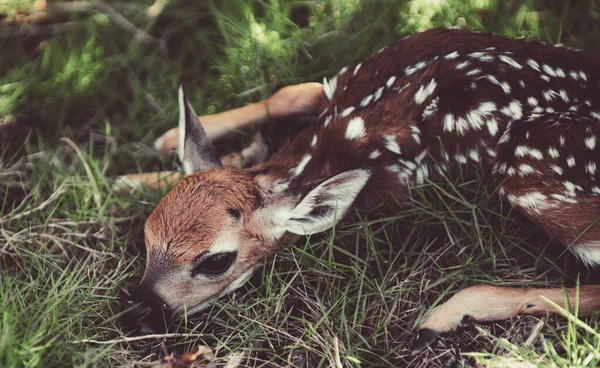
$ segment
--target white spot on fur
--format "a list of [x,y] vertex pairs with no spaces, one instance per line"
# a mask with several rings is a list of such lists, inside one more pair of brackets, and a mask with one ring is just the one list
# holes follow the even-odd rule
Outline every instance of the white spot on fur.
[[353,140],[357,140],[365,137],[365,133],[366,133],[364,124],[364,120],[360,117],[353,117],[349,122],[345,134],[346,139]]
[[560,97],[562,98],[565,103],[568,103],[570,101],[566,91],[565,89],[561,89],[559,92]]
[[427,166],[426,165],[422,165],[418,167],[416,171],[416,183],[419,184],[423,184],[425,180],[429,175],[429,171]]
[[464,61],[460,63],[455,66],[455,69],[460,70],[465,68],[470,65],[470,62],[468,61]]
[[410,127],[412,133],[411,135],[414,141],[418,144],[422,143],[421,142],[420,137],[421,132],[419,128],[415,125],[414,125]]
[[532,59],[528,59],[527,62],[528,65],[535,70],[539,72],[540,71],[539,64],[535,61]]
[[419,105],[423,103],[427,98],[433,94],[437,85],[436,81],[433,78],[427,86],[422,85],[415,95],[414,98],[415,103]]
[[469,152],[469,156],[473,161],[478,162],[480,161],[479,152],[478,154],[477,150],[470,150]]
[[585,146],[590,150],[591,150],[595,149],[596,145],[596,136],[590,136],[585,138]]
[[465,74],[468,76],[471,76],[481,73],[482,70],[478,68],[471,70]]
[[577,257],[583,261],[587,266],[597,266],[600,262],[600,241],[594,241],[575,245],[572,248]]
[[373,97],[373,95],[368,95],[360,102],[360,106],[362,107],[366,107],[371,101]]
[[502,89],[505,93],[506,94],[510,94],[511,90],[511,89],[510,85],[506,82],[500,82],[495,76],[491,75],[487,75],[479,78],[478,79],[484,78],[488,80],[494,84],[502,88]]
[[543,156],[542,152],[537,149],[522,145],[516,147],[515,152],[515,156],[523,158],[521,157],[529,156],[538,160],[542,160]]
[[560,137],[559,135],[559,143],[561,147],[564,147],[565,143],[565,136],[561,135]]
[[456,120],[456,129],[457,133],[461,135],[465,135],[468,130],[469,125],[465,118],[461,117],[458,117]]
[[343,118],[349,116],[355,109],[356,108],[351,106],[343,110],[340,115]]
[[533,167],[527,164],[521,164],[519,167],[519,175],[522,177],[532,173],[535,173],[536,171]]
[[374,102],[381,98],[384,90],[384,87],[380,87],[374,94]]
[[396,135],[383,135],[384,143],[386,148],[390,151],[399,155],[401,152],[400,147],[396,139]]
[[323,80],[323,90],[327,98],[327,99],[331,101],[336,89],[337,85],[337,77],[334,77],[328,81],[325,77]]
[[595,175],[597,166],[595,162],[591,161],[586,165],[586,170],[591,176]]
[[330,123],[332,119],[332,116],[328,116],[325,120],[324,123],[324,127],[327,127]]
[[318,136],[315,134],[313,137],[312,141],[311,142],[311,147],[315,147],[317,143],[318,139]]
[[541,209],[547,208],[550,205],[547,201],[547,196],[539,192],[535,191],[516,197],[515,204],[521,207],[528,208],[533,210],[537,212]]
[[559,151],[555,148],[554,147],[550,147],[548,150],[548,154],[553,158],[555,159],[559,157],[560,155]]
[[499,58],[502,61],[506,63],[512,67],[516,69],[521,69],[523,68],[522,65],[515,61],[515,60],[508,56],[502,55],[500,55]]
[[487,127],[489,132],[491,136],[495,136],[498,133],[499,129],[497,121],[495,119],[491,119],[487,121]]
[[412,66],[407,66],[404,71],[407,76],[409,76],[424,68],[428,64],[425,62],[420,62]]
[[449,60],[456,59],[459,55],[460,54],[456,51],[454,51],[444,56],[444,59]]
[[480,130],[484,123],[484,119],[490,115],[497,110],[496,104],[490,101],[485,102],[481,102],[477,108],[469,112],[466,117],[470,124],[472,128],[476,130]]
[[551,165],[550,168],[559,175],[563,175],[564,172],[562,168],[557,165]]
[[546,64],[543,64],[542,67],[543,71],[549,75],[549,76],[553,77],[557,77],[557,75],[554,70],[553,68]]
[[361,67],[363,65],[360,63],[358,64],[357,64],[353,72],[353,76],[357,76],[356,75]]
[[443,120],[443,127],[444,131],[449,132],[453,131],[455,126],[455,119],[453,115],[451,114],[446,114]]
[[422,118],[424,119],[429,117],[433,115],[438,111],[439,107],[439,97],[435,97],[430,103],[424,110],[422,114]]
[[527,100],[528,104],[533,107],[538,105],[539,104],[538,100],[534,97],[529,97]]
[[501,112],[507,116],[512,118],[514,120],[518,120],[522,118],[522,107],[520,102],[516,100],[512,100],[507,107],[501,109]]
[[382,153],[380,150],[377,149],[373,151],[368,155],[369,159],[375,159],[379,157]]
[[576,163],[575,159],[573,155],[570,155],[567,159],[567,165],[570,167],[572,167],[576,165]]
[[467,159],[465,155],[461,154],[457,154],[455,155],[455,159],[458,163],[462,164],[466,164],[467,163]]
[[306,154],[295,168],[291,169],[292,178],[293,177],[295,177],[301,174],[311,159],[313,157],[309,154]]
[[394,165],[388,166],[386,168],[388,171],[396,173],[400,172],[400,168],[399,165],[395,164]]
[[391,77],[387,80],[386,85],[389,88],[391,88],[394,83],[395,82],[397,78],[394,76]]

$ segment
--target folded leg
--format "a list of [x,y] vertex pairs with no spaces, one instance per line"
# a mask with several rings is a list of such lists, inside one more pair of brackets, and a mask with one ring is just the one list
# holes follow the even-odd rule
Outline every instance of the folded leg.
[[[282,88],[266,100],[258,102],[239,108],[212,115],[201,116],[199,119],[209,139],[215,141],[235,130],[268,122],[271,118],[276,119],[304,115],[308,116],[317,114],[323,99],[323,86],[319,83],[305,83]],[[120,194],[130,194],[135,190],[145,189],[154,190],[172,185],[183,176],[174,172],[146,173],[125,175],[117,179],[114,185],[114,190]],[[261,134],[257,133],[252,144],[240,152],[233,152],[219,158],[225,167],[234,168],[240,168],[249,167],[265,161],[268,157],[268,148]],[[179,128],[173,128],[157,139],[153,145],[156,150],[165,154],[179,146]]]
[[[305,83],[302,84],[284,87],[265,100],[235,109],[216,114],[201,116],[200,121],[208,137],[212,141],[220,139],[229,133],[253,125],[258,125],[266,123],[271,119],[278,119],[295,116],[306,116],[317,115],[319,107],[323,97],[323,86],[319,83]],[[166,132],[154,142],[154,148],[161,153],[166,154],[177,147],[179,143],[179,128],[175,127]]]

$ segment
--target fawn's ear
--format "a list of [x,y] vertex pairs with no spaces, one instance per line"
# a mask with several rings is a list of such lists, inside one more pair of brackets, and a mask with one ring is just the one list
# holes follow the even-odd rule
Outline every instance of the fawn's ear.
[[342,219],[347,213],[351,205],[368,181],[372,174],[371,171],[363,169],[357,169],[344,172],[334,176],[326,180],[313,189],[296,205],[290,211],[289,207],[281,211],[286,211],[285,215],[280,212],[277,217],[283,221],[280,225],[285,231],[300,235],[308,235],[324,231],[330,229]]
[[178,98],[179,102],[179,139],[178,154],[183,166],[185,174],[190,174],[194,172],[215,168],[223,168],[222,164],[216,153],[215,149],[212,143],[208,138],[201,124],[197,115],[187,99],[182,87],[180,85]]

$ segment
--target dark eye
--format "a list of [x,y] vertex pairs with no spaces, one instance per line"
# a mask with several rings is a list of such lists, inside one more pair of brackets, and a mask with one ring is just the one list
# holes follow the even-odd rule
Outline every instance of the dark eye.
[[219,275],[227,271],[235,260],[237,256],[237,252],[227,252],[223,253],[219,253],[208,257],[203,260],[196,266],[192,272],[192,278],[199,274],[202,274],[210,276]]
[[237,209],[231,208],[230,208],[227,210],[230,215],[236,219],[239,219],[241,216],[241,211]]

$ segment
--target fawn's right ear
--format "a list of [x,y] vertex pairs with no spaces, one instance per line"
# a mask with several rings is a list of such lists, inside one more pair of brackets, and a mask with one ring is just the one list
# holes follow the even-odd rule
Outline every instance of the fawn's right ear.
[[223,167],[221,162],[217,155],[214,147],[212,143],[208,138],[202,126],[198,117],[186,97],[182,86],[179,87],[179,139],[178,154],[183,166],[185,174],[190,174],[194,172],[210,169]]
[[371,171],[364,169],[356,169],[340,173],[324,181],[307,193],[303,197],[297,204],[274,207],[268,215],[275,220],[271,225],[270,233],[278,238],[287,232],[299,235],[310,235],[330,229],[346,215],[352,204],[372,175]]

